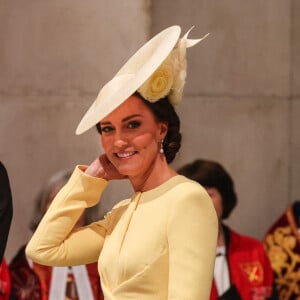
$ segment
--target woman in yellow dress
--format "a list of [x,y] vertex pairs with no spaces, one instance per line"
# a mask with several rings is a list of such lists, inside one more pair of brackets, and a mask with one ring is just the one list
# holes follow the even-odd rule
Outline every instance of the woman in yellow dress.
[[[188,39],[186,34],[183,38],[179,38],[181,30],[179,26],[173,26],[164,30],[149,41],[124,65],[111,81],[106,84],[79,124],[76,133],[80,134],[96,125],[101,137],[104,153],[98,157],[88,166],[77,165],[69,181],[55,198],[27,246],[27,255],[40,264],[65,266],[91,263],[97,261],[105,300],[128,299],[146,300],[163,299],[205,300],[209,298],[212,281],[218,226],[215,210],[207,193],[201,185],[178,174],[169,165],[173,160],[180,147],[181,138],[180,129],[180,120],[173,106],[181,100],[186,72],[186,49],[200,41]],[[96,204],[109,181],[116,180],[129,180],[134,190],[134,194],[113,207],[103,220],[78,228],[73,228],[84,209]]]

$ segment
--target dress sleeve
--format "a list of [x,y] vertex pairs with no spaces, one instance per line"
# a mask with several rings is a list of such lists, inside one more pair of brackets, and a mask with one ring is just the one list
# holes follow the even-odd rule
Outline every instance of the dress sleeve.
[[0,161],[0,265],[5,251],[8,235],[11,223],[13,211],[12,201],[12,197],[9,180],[7,172],[3,164]]
[[210,296],[212,282],[218,230],[218,222],[216,214],[210,198],[204,189],[196,189],[191,188],[188,193],[185,192],[181,199],[177,199],[171,209],[168,225],[169,263],[169,283],[168,300],[188,300],[195,299],[208,300]]
[[104,241],[106,231],[109,221],[109,216],[104,220],[90,224],[90,225],[74,229],[74,227],[84,210],[88,207],[94,206],[98,201],[104,189],[108,184],[106,180],[86,175],[82,170],[84,167],[77,166],[67,184],[61,189],[52,202],[28,244],[26,248],[26,255],[36,262],[40,264],[51,266],[67,266],[85,264],[91,263],[97,261]]

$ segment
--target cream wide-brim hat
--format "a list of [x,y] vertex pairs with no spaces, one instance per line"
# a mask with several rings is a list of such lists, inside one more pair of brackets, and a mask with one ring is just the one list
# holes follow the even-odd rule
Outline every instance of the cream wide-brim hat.
[[100,91],[97,97],[83,117],[76,130],[76,134],[78,135],[83,133],[94,126],[136,92],[141,85],[149,78],[168,56],[174,48],[179,40],[181,29],[179,26],[175,25],[167,28],[156,35],[140,48],[125,64],[117,73]]

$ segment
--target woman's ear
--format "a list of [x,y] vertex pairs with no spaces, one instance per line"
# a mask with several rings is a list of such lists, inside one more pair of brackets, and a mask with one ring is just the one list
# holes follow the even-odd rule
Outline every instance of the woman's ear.
[[166,122],[160,122],[160,138],[163,139],[166,137],[168,130],[168,123]]

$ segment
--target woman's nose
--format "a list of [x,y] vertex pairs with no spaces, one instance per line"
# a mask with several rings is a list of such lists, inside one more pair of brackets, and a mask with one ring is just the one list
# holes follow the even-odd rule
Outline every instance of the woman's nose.
[[115,139],[114,145],[119,148],[121,148],[127,145],[127,142],[121,139],[117,139],[116,141]]
[[126,136],[126,135],[123,134],[119,132],[116,132],[114,140],[114,144],[115,146],[120,148],[126,146],[128,144],[128,140]]

